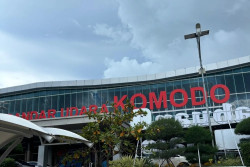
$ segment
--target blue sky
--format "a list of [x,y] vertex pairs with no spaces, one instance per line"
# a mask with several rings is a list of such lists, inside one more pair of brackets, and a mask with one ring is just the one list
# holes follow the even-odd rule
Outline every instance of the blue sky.
[[239,57],[248,56],[250,52],[250,1],[244,0],[212,0],[208,1],[190,0],[125,0],[53,0],[9,0],[0,0],[0,88],[36,82],[48,81],[97,79],[138,75],[150,74],[191,67],[199,65],[197,48],[195,40],[184,40],[184,35],[195,32],[195,23],[200,22],[203,30],[210,29],[210,34],[202,38],[202,51],[203,63],[207,64]]

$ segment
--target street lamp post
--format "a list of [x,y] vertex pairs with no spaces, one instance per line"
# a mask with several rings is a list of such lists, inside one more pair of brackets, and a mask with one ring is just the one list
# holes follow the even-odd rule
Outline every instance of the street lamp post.
[[203,68],[201,55],[200,42],[200,37],[206,35],[210,34],[209,33],[209,30],[203,31],[201,31],[201,27],[199,23],[197,23],[196,26],[196,33],[195,33],[184,35],[185,40],[187,39],[196,38],[197,42],[198,51],[199,55],[200,66],[199,73],[200,74],[202,75],[202,80],[204,92],[206,109],[208,117],[209,128],[212,138],[212,146],[214,147],[215,145],[213,137],[213,133],[211,125],[210,115],[208,107],[207,96],[206,88],[205,86],[205,82],[204,78],[205,68]]

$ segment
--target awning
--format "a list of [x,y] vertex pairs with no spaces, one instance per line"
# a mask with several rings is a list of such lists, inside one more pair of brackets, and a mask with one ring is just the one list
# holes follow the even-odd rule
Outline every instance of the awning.
[[12,142],[13,142],[0,158],[0,165],[4,159],[15,147],[17,145],[21,142],[24,137],[29,138],[34,137],[32,136],[37,136],[41,139],[41,144],[51,143],[57,139],[63,142],[70,143],[83,143],[87,145],[88,147],[92,147],[93,143],[90,142],[86,139],[75,133],[65,130],[57,128],[44,128],[37,125],[25,119],[15,116],[7,114],[0,113],[0,149],[6,145]]

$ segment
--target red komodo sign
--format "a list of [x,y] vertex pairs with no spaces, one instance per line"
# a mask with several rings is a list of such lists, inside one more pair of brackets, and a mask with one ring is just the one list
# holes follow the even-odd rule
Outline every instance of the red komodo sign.
[[[56,113],[59,112],[57,116],[64,117],[84,115],[88,112],[91,112],[95,114],[98,112],[98,105],[90,105],[88,111],[87,110],[86,106],[82,106],[81,109],[74,107],[67,107],[66,110],[62,107],[60,111],[56,111],[55,109],[48,109],[47,113],[43,110],[39,113],[36,111],[23,112],[21,117],[28,120],[35,119],[40,119],[55,118]],[[144,94],[140,93],[134,94],[130,99],[131,104],[135,105],[135,99],[141,98],[142,104],[139,106],[135,106],[134,110],[135,109],[142,108],[146,108],[148,101],[150,110],[165,108],[166,110],[167,106],[167,91],[160,91],[158,99],[155,92],[150,92],[147,98]],[[224,103],[228,101],[230,97],[230,92],[227,86],[221,84],[217,84],[212,87],[210,91],[210,97],[212,101],[219,104]],[[177,108],[182,107],[186,105],[188,101],[188,96],[187,92],[183,89],[175,89],[170,93],[169,100],[172,105]],[[192,106],[196,106],[205,104],[204,89],[203,87],[190,87],[191,97]],[[123,95],[119,100],[117,96],[114,96],[114,107],[116,108],[121,107],[123,110],[128,95]],[[223,89],[225,95],[223,99],[217,99],[215,92],[218,89]],[[106,104],[102,104],[100,108],[100,113],[107,113],[109,112]],[[183,98],[182,97],[182,102],[177,103],[175,100],[175,94],[182,94]],[[195,94],[197,92],[201,92],[202,96],[202,100],[197,101]],[[15,115],[20,117],[19,112]]]

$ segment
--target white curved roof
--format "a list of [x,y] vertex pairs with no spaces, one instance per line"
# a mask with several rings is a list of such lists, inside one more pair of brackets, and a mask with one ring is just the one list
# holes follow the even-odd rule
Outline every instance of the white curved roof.
[[20,128],[24,131],[32,131],[32,130],[40,133],[47,134],[49,134],[43,128],[27,120],[19,117],[7,114],[0,113],[0,127],[5,126],[6,128],[10,128],[14,130],[16,129],[14,128]]
[[43,128],[45,131],[54,136],[63,136],[73,138],[80,141],[84,143],[90,147],[92,147],[93,143],[89,142],[88,140],[77,134],[63,129],[55,128]]
[[93,145],[89,141],[77,134],[69,131],[57,128],[44,128],[37,125],[29,121],[19,117],[11,115],[0,113],[0,148],[11,141],[12,140],[18,137],[25,137],[29,138],[33,136],[38,136],[42,137],[48,141],[48,142],[52,142],[55,137],[56,139],[56,136],[64,136],[69,137],[73,140],[79,141],[84,143],[90,147]]

